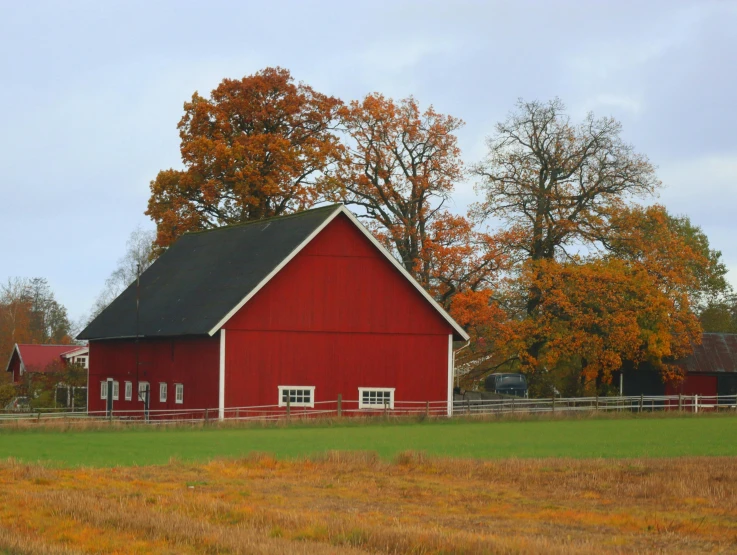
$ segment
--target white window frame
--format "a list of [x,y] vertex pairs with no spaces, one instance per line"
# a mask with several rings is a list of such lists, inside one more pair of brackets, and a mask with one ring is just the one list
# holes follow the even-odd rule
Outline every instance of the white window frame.
[[143,389],[142,386],[149,386],[149,404],[151,400],[150,397],[151,392],[150,391],[150,386],[149,382],[144,381],[140,381],[139,383],[138,381],[138,401],[142,402],[146,402],[143,396],[143,394],[145,387]]
[[86,356],[79,356],[81,357],[76,357],[73,362],[79,364],[84,368],[88,368],[88,357]]
[[179,383],[175,383],[175,403],[178,404],[183,404],[183,384]]
[[368,393],[373,392],[380,392],[384,393],[389,392],[390,396],[388,406],[389,409],[394,409],[395,391],[396,388],[388,388],[366,387],[359,387],[358,389],[359,409],[366,409],[383,410],[384,406],[383,401],[381,404],[371,403],[364,403],[363,398],[364,392]]
[[113,400],[115,401],[119,400],[119,382],[114,380],[113,383]]
[[278,386],[278,407],[286,407],[287,403],[283,400],[283,396],[284,391],[301,390],[306,390],[310,392],[310,402],[290,402],[290,407],[305,407],[314,408],[315,400],[315,386],[288,386]]
[[125,400],[127,401],[131,401],[132,399],[132,382],[128,381],[124,381],[124,390]]
[[108,385],[107,387],[108,380],[103,380],[105,381],[101,381],[101,385],[100,398],[102,400],[107,400]]
[[167,383],[165,382],[160,382],[159,401],[163,403],[167,401],[168,394],[168,390]]

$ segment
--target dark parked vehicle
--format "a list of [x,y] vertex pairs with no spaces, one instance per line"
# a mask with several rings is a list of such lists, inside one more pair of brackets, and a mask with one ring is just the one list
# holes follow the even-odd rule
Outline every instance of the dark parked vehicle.
[[527,397],[528,391],[527,381],[524,375],[519,373],[495,373],[488,376],[485,381],[485,388],[487,392],[492,392],[500,394],[522,397]]

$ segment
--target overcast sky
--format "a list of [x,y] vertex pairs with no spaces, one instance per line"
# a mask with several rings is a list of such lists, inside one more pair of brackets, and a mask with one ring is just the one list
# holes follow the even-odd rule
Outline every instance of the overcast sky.
[[[277,64],[320,91],[350,101],[375,90],[398,99],[412,94],[422,103],[467,121],[459,136],[466,163],[476,162],[484,155],[484,139],[520,98],[546,100],[559,95],[576,119],[591,110],[598,116],[614,116],[623,123],[623,136],[656,165],[665,186],[656,200],[675,213],[685,214],[704,229],[729,266],[731,283],[737,284],[737,2],[622,1],[446,2],[245,2],[118,2],[106,1],[42,3],[0,0],[0,104],[3,110],[0,138],[0,278],[45,276],[73,319],[86,315],[136,226],[154,227],[144,214],[151,181],[160,169],[180,166],[177,126],[183,103],[196,90],[207,96],[223,77],[237,78]],[[475,199],[471,182],[458,185],[454,210],[462,211]]]

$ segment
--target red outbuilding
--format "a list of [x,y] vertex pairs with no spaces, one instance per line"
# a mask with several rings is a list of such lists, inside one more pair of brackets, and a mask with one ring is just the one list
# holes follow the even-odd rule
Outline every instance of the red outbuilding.
[[184,235],[141,275],[139,286],[132,284],[78,336],[89,341],[90,353],[88,411],[106,411],[108,393],[113,394],[113,412],[143,409],[143,400],[136,392],[150,390],[150,410],[217,410],[221,419],[245,407],[263,406],[320,407],[322,403],[334,402],[339,396],[359,410],[373,410],[431,402],[450,412],[452,400],[454,341],[468,341],[468,335],[402,267],[344,205],[332,205],[288,216]]
[[57,371],[61,367],[73,362],[88,367],[88,347],[77,345],[20,344],[15,344],[5,370],[12,373],[14,383],[19,383],[23,374],[27,373],[41,373]]

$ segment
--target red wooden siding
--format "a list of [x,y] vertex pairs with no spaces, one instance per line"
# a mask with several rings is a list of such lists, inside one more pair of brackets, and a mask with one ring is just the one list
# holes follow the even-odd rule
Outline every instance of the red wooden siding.
[[697,395],[717,396],[717,377],[693,374],[687,374],[683,382],[677,388],[666,383],[666,395],[676,395],[680,393],[684,395]]
[[[150,409],[216,409],[218,404],[219,354],[219,337],[180,338],[170,339],[148,339],[140,341],[139,366],[139,380],[149,382],[151,390]],[[136,349],[134,340],[90,341],[88,407],[89,411],[102,411],[106,410],[105,401],[100,398],[100,382],[111,378],[119,382],[119,400],[114,402],[114,410],[141,410],[144,404],[137,400],[136,363]],[[184,403],[175,404],[175,383],[182,383],[184,387]],[[167,401],[163,403],[159,401],[159,385],[162,381],[168,384]],[[124,381],[133,382],[133,397],[131,401],[125,401]]]
[[335,400],[339,393],[346,399],[357,400],[359,387],[395,387],[395,401],[435,401],[448,400],[448,341],[453,329],[422,296],[346,217],[341,215],[332,222],[236,314],[226,324],[226,354],[225,407],[278,403],[278,385],[316,386],[315,401]]

